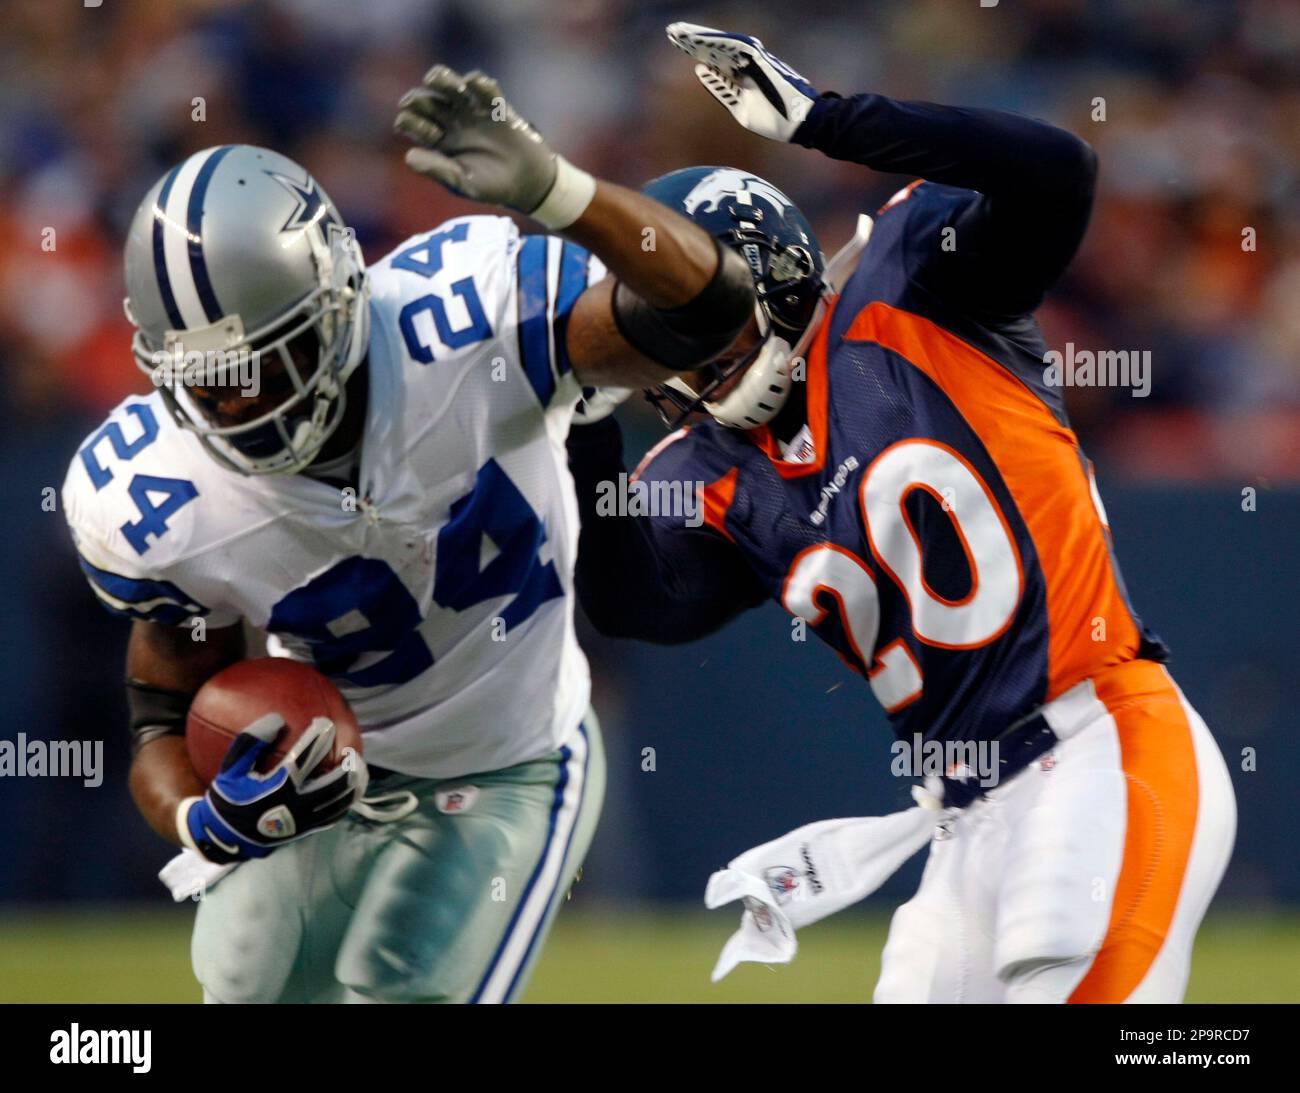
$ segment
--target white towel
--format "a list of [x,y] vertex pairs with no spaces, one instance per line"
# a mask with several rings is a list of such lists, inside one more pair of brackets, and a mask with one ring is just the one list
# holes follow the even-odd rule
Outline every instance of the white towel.
[[740,898],[745,904],[740,928],[727,942],[711,975],[717,983],[740,962],[787,963],[797,954],[796,929],[819,920],[867,897],[931,839],[935,826],[949,814],[934,795],[915,786],[916,807],[882,817],[847,818],[815,822],[747,851],[710,877],[704,898],[710,910]]
[[171,892],[174,901],[199,900],[240,863],[232,863],[223,865],[210,862],[194,851],[187,848],[167,862],[159,873],[159,879]]

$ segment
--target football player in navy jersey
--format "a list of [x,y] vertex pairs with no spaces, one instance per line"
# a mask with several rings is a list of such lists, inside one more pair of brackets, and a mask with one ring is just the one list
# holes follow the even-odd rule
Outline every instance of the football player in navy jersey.
[[900,738],[984,746],[996,757],[994,786],[950,768],[940,784],[952,836],[933,842],[919,893],[895,913],[875,997],[879,1001],[1180,1001],[1186,985],[1193,937],[1226,866],[1235,832],[1235,801],[1214,738],[1163,667],[1168,651],[1134,614],[1113,554],[1108,523],[1090,465],[1067,421],[1061,390],[1045,379],[1046,345],[1032,312],[1072,258],[1087,226],[1098,166],[1087,143],[1047,123],[1007,113],[820,92],[751,37],[674,23],[668,37],[695,60],[700,82],[748,130],[877,170],[918,175],[828,264],[799,208],[771,183],[734,167],[691,167],[652,181],[644,192],[686,215],[749,261],[758,300],[752,324],[720,359],[651,392],[674,431],[642,460],[633,477],[647,488],[698,483],[698,509],[609,516],[596,502],[624,469],[618,425],[594,407],[568,443],[583,516],[576,584],[588,616],[602,633],[670,644],[700,637],[769,598],[801,618],[868,682]]

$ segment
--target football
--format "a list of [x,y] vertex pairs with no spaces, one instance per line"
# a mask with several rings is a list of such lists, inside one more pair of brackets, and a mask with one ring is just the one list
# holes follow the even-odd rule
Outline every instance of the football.
[[198,692],[189,710],[186,737],[188,751],[193,767],[206,786],[215,779],[230,743],[246,726],[270,712],[282,716],[286,725],[270,750],[260,759],[256,768],[264,772],[273,769],[285,756],[316,716],[330,717],[336,726],[335,747],[319,769],[323,772],[338,765],[349,747],[362,754],[362,738],[358,723],[348,703],[335,685],[310,666],[285,658],[267,657],[238,662],[211,677]]

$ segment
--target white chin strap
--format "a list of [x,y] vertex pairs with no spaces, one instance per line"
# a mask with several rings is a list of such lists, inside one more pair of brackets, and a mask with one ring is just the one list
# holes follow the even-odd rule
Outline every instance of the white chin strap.
[[736,386],[718,402],[705,402],[704,407],[715,420],[727,427],[746,429],[766,424],[784,406],[792,387],[791,366],[792,346],[785,340],[772,333],[766,340],[755,359],[748,367]]
[[[754,428],[768,423],[783,407],[793,387],[793,373],[796,363],[802,360],[825,315],[826,305],[824,300],[819,300],[811,320],[795,346],[775,334],[770,334],[753,362],[749,366],[738,384],[719,401],[704,403],[704,407],[715,420],[727,427],[745,429]],[[759,319],[760,329],[770,329],[767,319],[760,309]]]

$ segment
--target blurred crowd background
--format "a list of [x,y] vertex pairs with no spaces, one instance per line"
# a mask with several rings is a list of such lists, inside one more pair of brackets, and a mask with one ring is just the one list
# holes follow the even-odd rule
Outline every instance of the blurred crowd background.
[[[1083,250],[1040,313],[1050,346],[1151,351],[1152,391],[1144,400],[1123,389],[1069,390],[1072,418],[1099,470],[1139,607],[1192,655],[1207,718],[1234,739],[1287,746],[1296,671],[1294,545],[1300,525],[1300,149],[1300,7],[1292,0],[1049,0],[797,0],[686,4],[638,0],[104,0],[98,8],[67,0],[4,0],[0,55],[0,396],[7,402],[0,495],[9,534],[1,536],[4,732],[107,739],[110,767],[101,791],[55,781],[0,784],[0,899],[157,895],[151,875],[166,854],[128,804],[120,677],[125,625],[100,612],[78,576],[61,518],[41,508],[40,489],[59,485],[76,446],[112,405],[148,382],[133,369],[122,303],[121,241],[137,201],[164,170],[195,150],[231,141],[268,145],[301,161],[324,183],[373,261],[401,240],[471,207],[407,171],[390,128],[396,99],[434,61],[495,74],[513,102],[569,158],[604,177],[631,184],[691,163],[727,163],[765,174],[805,208],[829,254],[850,236],[858,212],[873,212],[904,182],[743,133],[696,84],[688,61],[669,47],[661,28],[676,18],[755,33],[820,88],[1011,109],[1052,119],[1086,138],[1101,155],[1100,196]],[[844,792],[845,769],[883,760],[886,738],[863,688],[821,659],[834,705],[817,706],[790,688],[807,670],[757,656],[743,629],[710,654],[673,653],[672,672],[692,670],[719,650],[729,659],[693,712],[667,701],[657,650],[593,648],[606,718],[635,771],[639,716],[698,744],[711,725],[741,723],[764,739],[745,751],[749,775],[765,780],[759,817],[722,749],[710,783],[719,801],[701,806],[702,781],[683,783],[653,806],[614,776],[598,889],[649,896],[699,894],[705,864],[802,819],[882,807]],[[1273,814],[1243,819],[1258,841],[1238,878],[1250,896],[1300,898],[1293,852],[1288,881],[1271,879],[1266,848],[1290,823],[1283,796]],[[636,849],[685,821],[733,826],[690,861]],[[856,725],[822,752],[772,742],[799,719]],[[1239,492],[1249,485],[1271,499],[1254,526],[1243,524]],[[728,677],[752,704],[716,695]]]
[[[633,184],[684,164],[724,161],[756,170],[787,190],[809,213],[829,254],[848,236],[858,211],[874,211],[901,181],[753,137],[738,128],[696,85],[687,62],[668,48],[661,28],[674,17],[755,31],[819,86],[846,92],[871,88],[899,97],[1015,109],[1055,120],[1090,140],[1102,158],[1101,195],[1080,257],[1041,315],[1051,345],[1151,351],[1153,387],[1145,400],[1116,389],[1071,391],[1073,417],[1094,459],[1128,476],[1195,479],[1300,478],[1300,7],[1291,0],[1011,0],[986,9],[973,0],[803,0],[799,3],[669,4],[630,0],[273,0],[269,2],[109,0],[97,8],[38,0],[6,0],[0,74],[0,375],[22,414],[38,419],[94,419],[142,382],[129,366],[119,258],[124,229],[141,195],[166,168],[193,151],[226,141],[264,144],[301,160],[321,179],[373,257],[464,207],[404,169],[390,126],[395,100],[433,60],[494,73],[512,100],[571,159],[612,180]],[[42,228],[58,230],[55,253],[42,250]],[[207,120],[194,121],[196,96]]]

